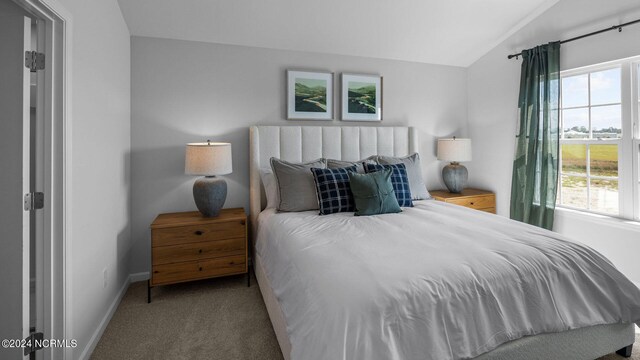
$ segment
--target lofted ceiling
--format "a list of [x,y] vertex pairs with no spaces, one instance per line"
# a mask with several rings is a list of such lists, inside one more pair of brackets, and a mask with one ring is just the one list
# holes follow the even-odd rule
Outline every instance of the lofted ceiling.
[[296,0],[118,0],[131,35],[280,49],[410,61],[466,67],[559,0],[324,0],[318,1]]

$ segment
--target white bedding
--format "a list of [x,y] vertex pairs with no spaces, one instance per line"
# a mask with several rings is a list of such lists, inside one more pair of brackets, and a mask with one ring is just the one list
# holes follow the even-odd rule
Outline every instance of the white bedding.
[[291,359],[299,359],[468,359],[489,351],[503,343],[528,335],[572,329],[599,324],[640,322],[640,290],[598,253],[584,245],[572,242],[555,233],[486,213],[435,201],[419,201],[414,208],[405,208],[403,213],[355,218],[351,212],[319,217],[316,212],[276,213],[271,208],[260,213],[256,248],[284,315],[292,348]]

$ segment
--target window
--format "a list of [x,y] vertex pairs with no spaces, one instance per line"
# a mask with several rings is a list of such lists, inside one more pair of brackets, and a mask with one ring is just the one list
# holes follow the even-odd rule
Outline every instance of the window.
[[640,211],[640,182],[638,174],[640,166],[640,145],[636,125],[640,108],[640,57],[630,59],[561,72],[561,95],[560,116],[561,120],[559,182],[557,201],[560,206],[621,217],[638,219]]

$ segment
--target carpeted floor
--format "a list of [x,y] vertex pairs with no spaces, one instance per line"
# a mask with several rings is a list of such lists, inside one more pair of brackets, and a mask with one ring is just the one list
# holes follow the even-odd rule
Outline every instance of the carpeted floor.
[[152,288],[152,302],[147,304],[146,282],[133,283],[129,288],[92,355],[93,360],[106,359],[110,360],[117,359],[229,359],[247,360],[260,359],[283,359],[255,278],[252,278],[251,287],[246,287],[246,276],[237,276]]
[[[272,360],[283,359],[257,284],[254,277],[250,288],[246,288],[246,277],[242,276],[207,280],[156,288],[152,289],[152,304],[146,303],[146,282],[132,283],[92,355],[92,360],[159,359],[179,359]],[[637,333],[632,360],[640,360],[640,338]],[[624,358],[613,354],[598,360],[619,360]]]

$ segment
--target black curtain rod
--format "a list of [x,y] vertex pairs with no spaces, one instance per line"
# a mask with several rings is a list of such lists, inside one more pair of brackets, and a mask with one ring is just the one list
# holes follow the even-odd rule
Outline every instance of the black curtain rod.
[[[624,27],[633,24],[640,23],[640,19],[638,19],[633,21],[618,25],[615,25],[611,27],[596,31],[586,34],[565,40],[559,42],[562,44],[570,42],[595,35],[617,29],[620,33]],[[522,51],[520,53],[508,55],[508,59],[517,58],[522,55]]]

